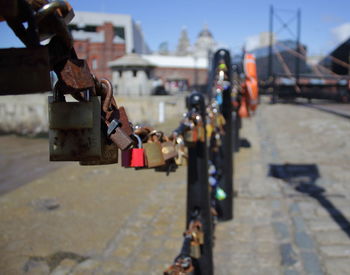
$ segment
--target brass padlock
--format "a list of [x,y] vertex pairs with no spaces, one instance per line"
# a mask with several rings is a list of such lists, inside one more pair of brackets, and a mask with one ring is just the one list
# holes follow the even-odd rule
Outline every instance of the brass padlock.
[[161,166],[165,165],[165,161],[163,156],[162,151],[161,145],[159,141],[157,141],[157,137],[156,137],[155,133],[151,132],[148,139],[147,143],[144,143],[143,146],[145,154],[145,159],[147,168],[152,168]]
[[199,242],[196,240],[192,240],[190,246],[190,255],[192,258],[199,259],[201,256],[201,248]]
[[187,147],[192,147],[197,143],[198,139],[198,129],[192,120],[188,124],[189,128],[185,130],[184,135],[184,141]]
[[175,159],[175,163],[179,166],[187,165],[188,153],[187,147],[186,147],[182,136],[177,136],[175,139],[175,147],[178,154],[178,155]]
[[163,136],[163,142],[161,143],[162,151],[163,156],[165,161],[176,158],[178,155],[178,153],[175,147],[175,146],[174,142],[170,141],[169,137]]
[[101,110],[101,105],[99,97],[92,96],[90,101],[76,102],[66,102],[57,100],[56,97],[49,96],[49,141],[50,161],[93,161],[101,159],[101,118],[100,114]]

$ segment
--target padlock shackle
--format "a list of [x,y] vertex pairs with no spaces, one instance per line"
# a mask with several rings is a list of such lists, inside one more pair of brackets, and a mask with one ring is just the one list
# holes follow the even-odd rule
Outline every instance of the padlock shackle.
[[132,134],[138,141],[138,148],[141,149],[142,147],[142,141],[140,137],[136,134]]
[[63,16],[69,12],[69,6],[68,2],[61,0],[56,0],[45,5],[39,10],[38,11],[35,16],[38,23],[48,16],[52,14],[58,9],[60,10]]
[[[148,134],[148,138],[153,137],[151,136],[157,135],[157,136],[160,142],[162,140],[164,136],[164,132],[157,130],[153,130]],[[159,133],[159,137],[158,135]]]
[[101,79],[100,81],[101,87],[102,85],[101,94],[103,102],[102,109],[105,113],[107,113],[111,111],[110,108],[111,106],[115,108],[116,109],[118,109],[118,107],[115,100],[113,96],[113,89],[112,85],[110,81],[106,79]]

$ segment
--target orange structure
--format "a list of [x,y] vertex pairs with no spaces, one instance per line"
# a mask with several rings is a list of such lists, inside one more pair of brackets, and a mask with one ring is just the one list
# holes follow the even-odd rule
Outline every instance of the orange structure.
[[247,53],[244,56],[244,68],[245,80],[242,84],[242,98],[240,107],[239,112],[240,117],[249,117],[251,113],[255,111],[257,107],[258,103],[259,92],[258,87],[257,72],[255,58],[253,54]]

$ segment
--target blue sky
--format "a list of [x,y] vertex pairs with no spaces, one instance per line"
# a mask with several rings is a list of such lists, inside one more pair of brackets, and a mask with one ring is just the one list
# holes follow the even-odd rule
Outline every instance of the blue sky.
[[[300,7],[302,14],[302,26],[301,41],[308,46],[309,51],[313,54],[327,53],[334,48],[341,39],[350,36],[350,0],[344,0],[279,0],[271,1],[259,0],[240,1],[220,0],[171,0],[122,0],[93,0],[71,0],[70,2],[75,10],[114,13],[131,14],[135,21],[140,21],[147,42],[152,50],[157,50],[160,43],[167,41],[171,50],[175,49],[180,32],[183,26],[187,27],[191,43],[194,43],[199,31],[207,24],[215,39],[222,45],[226,46],[235,52],[239,51],[246,41],[254,41],[254,37],[261,32],[268,30],[268,17],[269,5],[273,4],[276,10],[295,10]],[[0,47],[17,46],[20,44],[4,23],[0,23]],[[279,11],[279,15],[288,21],[293,13]],[[285,31],[279,34],[279,38],[291,38],[290,34]],[[290,27],[295,29],[295,24]],[[277,29],[281,26],[276,24]]]

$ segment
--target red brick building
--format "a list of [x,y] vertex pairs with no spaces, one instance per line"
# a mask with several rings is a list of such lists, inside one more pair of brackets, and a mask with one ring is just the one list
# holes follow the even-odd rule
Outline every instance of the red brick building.
[[[99,78],[104,78],[111,79],[112,75],[110,70],[108,66],[108,62],[116,59],[126,54],[126,49],[124,41],[115,42],[113,25],[110,23],[104,23],[102,26],[96,27],[96,34],[93,40],[90,34],[90,38],[80,39],[79,35],[75,32],[74,47],[76,50],[78,57],[82,59],[86,59],[90,68],[95,75]],[[104,39],[97,39],[101,37],[104,36]]]
[[137,53],[144,54],[151,53],[144,39],[140,25],[135,23],[130,15],[87,12],[80,12],[78,11],[69,26],[74,40],[74,46],[79,58],[86,59],[91,70],[99,78],[106,78],[111,79],[112,73],[107,63],[133,51]]

